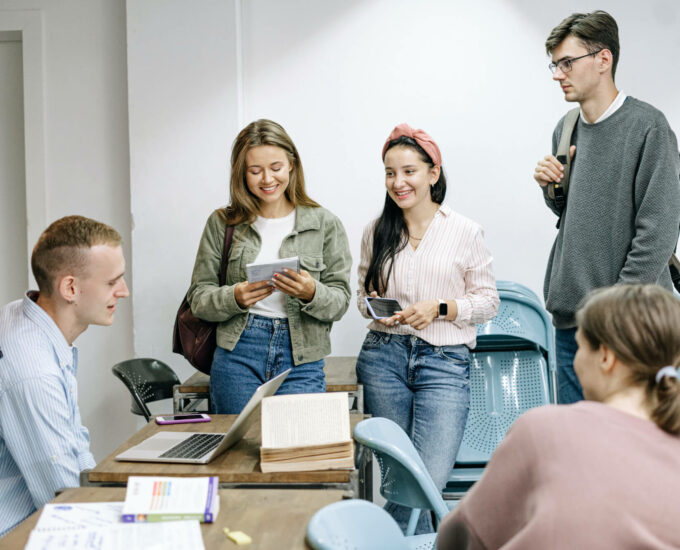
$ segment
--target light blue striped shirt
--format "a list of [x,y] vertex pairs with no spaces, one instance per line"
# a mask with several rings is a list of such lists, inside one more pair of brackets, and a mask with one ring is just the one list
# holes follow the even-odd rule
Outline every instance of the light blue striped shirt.
[[89,449],[89,433],[82,424],[77,402],[77,349],[68,344],[59,328],[44,310],[33,301],[38,293],[29,293],[24,299],[13,302],[0,309],[0,536],[52,499],[59,488],[79,486],[79,471],[96,465]]

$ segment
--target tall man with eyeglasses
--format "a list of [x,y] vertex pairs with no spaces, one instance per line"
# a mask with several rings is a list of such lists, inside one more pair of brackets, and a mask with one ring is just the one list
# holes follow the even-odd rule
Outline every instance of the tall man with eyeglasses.
[[566,205],[562,209],[548,194],[548,183],[561,181],[564,168],[555,156],[561,135],[563,119],[558,122],[552,136],[552,153],[539,160],[533,177],[541,187],[547,204],[560,219],[559,230],[548,261],[544,285],[545,306],[551,312],[556,330],[556,349],[559,403],[570,403],[583,399],[582,390],[573,368],[573,360],[577,350],[575,313],[581,301],[590,290],[620,283],[657,283],[669,289],[673,288],[667,263],[677,242],[680,219],[680,163],[676,138],[663,114],[653,107],[618,90],[614,78],[619,55],[618,27],[615,20],[603,10],[586,14],[572,14],[553,29],[545,44],[547,53],[552,56],[551,71],[567,102],[577,102],[580,107],[580,116],[572,135],[570,151],[572,161]]

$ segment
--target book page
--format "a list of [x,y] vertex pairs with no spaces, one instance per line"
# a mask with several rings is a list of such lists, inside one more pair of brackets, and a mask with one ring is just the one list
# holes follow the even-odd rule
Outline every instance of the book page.
[[320,445],[351,440],[348,401],[348,394],[344,392],[284,395],[265,398],[262,402],[262,448],[298,447],[308,445]]
[[317,460],[317,459],[308,461],[302,460],[287,462],[261,462],[261,469],[263,473],[278,472],[292,472],[307,471],[330,470],[354,470],[354,458],[352,457]]
[[69,529],[82,529],[105,526],[120,523],[123,506],[123,502],[90,502],[86,503],[72,503],[46,504],[42,511],[35,529],[40,530]]
[[113,526],[85,529],[70,529],[51,531],[33,529],[25,550],[137,550],[204,550],[204,546],[199,523],[195,521],[180,521],[178,522],[121,524]]

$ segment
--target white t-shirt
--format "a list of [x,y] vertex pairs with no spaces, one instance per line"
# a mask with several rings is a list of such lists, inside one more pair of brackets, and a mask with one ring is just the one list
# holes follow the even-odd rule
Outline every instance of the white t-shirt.
[[[295,209],[288,215],[281,218],[265,218],[258,216],[253,225],[261,237],[262,245],[258,255],[253,263],[267,263],[280,259],[280,249],[284,238],[293,231],[295,222]],[[268,297],[256,303],[250,307],[250,313],[271,318],[287,318],[286,307],[286,295],[280,291],[276,291]]]
[[582,108],[580,114],[582,119],[585,124],[593,124],[601,122],[608,118],[622,106],[628,96],[622,92],[620,90],[617,95],[614,99],[610,105],[605,111],[594,123],[590,123],[585,117]]

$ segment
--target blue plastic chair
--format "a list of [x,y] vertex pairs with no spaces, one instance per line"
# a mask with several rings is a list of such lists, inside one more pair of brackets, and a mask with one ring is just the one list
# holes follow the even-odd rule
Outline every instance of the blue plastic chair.
[[434,483],[421,458],[407,434],[394,422],[386,418],[375,417],[362,421],[354,428],[354,439],[372,451],[377,459],[381,473],[381,481],[380,492],[387,501],[413,508],[406,534],[410,536],[414,533],[421,509],[433,510],[440,522],[449,510],[438,488]]
[[536,300],[540,305],[540,300],[532,290],[528,287],[522,284],[512,281],[500,280],[496,282],[497,290],[510,291],[516,292],[523,295],[527,297]]
[[477,348],[471,353],[470,366],[471,403],[466,427],[455,465],[444,492],[447,497],[459,498],[480,478],[484,467],[509,428],[520,415],[531,408],[555,402],[556,392],[554,336],[550,318],[536,295],[525,286],[507,281],[498,281],[497,286],[501,302],[497,317],[477,327]]
[[434,534],[406,537],[392,517],[384,510],[375,504],[362,500],[345,500],[328,505],[314,514],[307,527],[307,542],[315,550],[429,550],[434,548],[436,535]]
[[498,281],[497,286],[500,299],[499,309],[496,316],[492,320],[477,326],[477,345],[476,350],[501,350],[524,349],[538,346],[546,357],[551,373],[555,368],[554,333],[550,318],[537,296],[529,289],[520,284],[507,281]]

